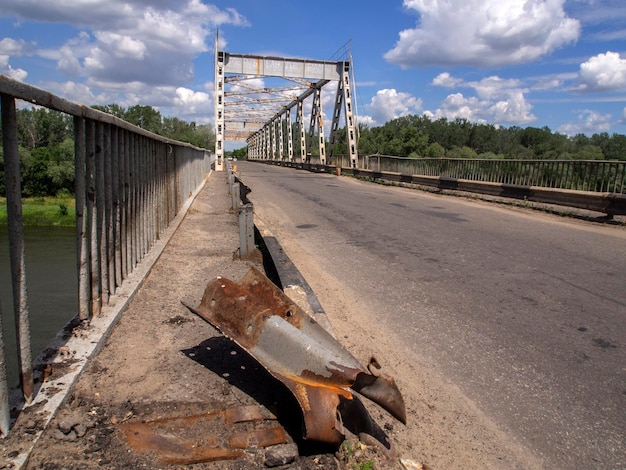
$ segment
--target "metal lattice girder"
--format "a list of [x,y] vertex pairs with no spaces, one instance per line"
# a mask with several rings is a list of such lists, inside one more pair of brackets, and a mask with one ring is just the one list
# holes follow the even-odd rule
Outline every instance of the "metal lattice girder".
[[336,142],[337,133],[342,106],[344,109],[346,124],[346,138],[352,167],[357,169],[358,163],[358,155],[355,128],[356,124],[353,109],[351,88],[350,85],[350,62],[347,61],[342,63],[342,78],[339,82],[332,119],[329,141],[329,153],[331,157],[334,155]]
[[[321,163],[326,164],[326,144],[322,109],[321,88],[332,81],[336,81],[338,85],[329,149],[330,157],[334,155],[339,120],[343,109],[346,122],[346,138],[352,166],[356,168],[358,161],[355,132],[355,118],[352,108],[351,83],[351,61],[329,61],[236,54],[216,51],[216,152],[219,160],[223,152],[223,140],[246,140],[249,147],[249,155],[254,158],[294,160],[295,139],[299,139],[300,161],[308,162],[315,145],[313,139],[318,135],[318,149]],[[296,83],[289,86],[270,87],[258,79],[269,76],[271,80],[282,79]],[[304,120],[304,101],[311,97],[312,107],[308,132],[308,143]],[[294,135],[291,109],[296,109],[295,123],[298,135]]]

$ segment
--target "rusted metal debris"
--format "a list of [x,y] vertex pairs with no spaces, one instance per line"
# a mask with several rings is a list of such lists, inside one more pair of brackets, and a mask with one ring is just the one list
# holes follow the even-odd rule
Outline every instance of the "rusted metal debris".
[[[407,423],[404,400],[393,378],[381,372],[380,366],[373,357],[367,369],[331,335],[292,301],[265,276],[253,267],[238,283],[220,277],[210,281],[206,288],[200,305],[196,308],[189,308],[247,351],[275,377],[287,386],[296,398],[303,412],[305,428],[305,438],[334,444],[341,443],[347,433],[343,410],[350,410],[348,414],[353,414],[356,408],[366,414],[365,407],[345,406],[354,400],[353,391],[374,401],[402,423]],[[365,421],[361,416],[356,420]]]
[[[233,460],[245,456],[244,450],[252,448],[263,448],[289,442],[284,428],[277,423],[275,417],[261,406],[243,406],[222,411],[184,417],[166,418],[149,421],[124,423],[118,426],[125,440],[134,451],[140,454],[151,452],[164,464],[190,464],[222,460]],[[224,433],[224,427],[230,432]]]

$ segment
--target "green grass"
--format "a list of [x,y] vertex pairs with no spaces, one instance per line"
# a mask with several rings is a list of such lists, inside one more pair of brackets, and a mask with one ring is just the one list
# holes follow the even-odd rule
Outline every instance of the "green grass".
[[[24,224],[26,226],[57,226],[70,227],[75,226],[75,202],[72,196],[58,196],[56,197],[46,197],[22,198],[22,209]],[[0,225],[8,226],[7,217],[7,213],[6,198],[2,197],[0,200]]]

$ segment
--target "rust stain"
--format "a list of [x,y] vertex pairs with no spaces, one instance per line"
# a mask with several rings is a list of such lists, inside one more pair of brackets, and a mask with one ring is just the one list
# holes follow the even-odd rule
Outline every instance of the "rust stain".
[[118,427],[124,440],[137,454],[153,453],[163,464],[188,464],[225,460],[232,460],[245,456],[245,449],[267,447],[288,442],[288,437],[284,429],[276,423],[276,417],[264,408],[259,406],[242,406],[221,411],[196,415],[158,419],[149,421],[122,423]]
[[274,445],[287,443],[288,439],[284,428],[279,426],[273,428],[262,430],[256,430],[245,432],[238,432],[231,435],[229,439],[229,445],[231,449],[263,448]]

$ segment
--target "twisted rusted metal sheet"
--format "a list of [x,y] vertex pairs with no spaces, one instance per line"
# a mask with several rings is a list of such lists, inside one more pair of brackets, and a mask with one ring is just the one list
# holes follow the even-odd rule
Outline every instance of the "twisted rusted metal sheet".
[[239,283],[221,278],[210,281],[206,288],[200,305],[196,308],[189,308],[247,351],[275,377],[287,386],[296,398],[303,412],[306,439],[338,444],[343,440],[345,431],[338,408],[342,400],[353,400],[353,390],[377,403],[401,422],[406,423],[406,413],[403,398],[393,378],[381,372],[378,364],[374,358],[367,369],[332,336],[292,301],[277,287],[255,268],[251,269]]
[[140,454],[152,453],[164,464],[174,464],[185,465],[222,460],[232,460],[246,456],[244,450],[251,448],[263,448],[289,442],[285,429],[276,423],[276,417],[260,406],[242,406],[220,411],[193,415],[123,423],[118,426],[124,439],[133,450]]

